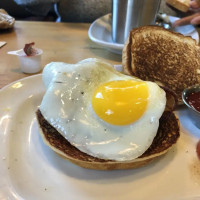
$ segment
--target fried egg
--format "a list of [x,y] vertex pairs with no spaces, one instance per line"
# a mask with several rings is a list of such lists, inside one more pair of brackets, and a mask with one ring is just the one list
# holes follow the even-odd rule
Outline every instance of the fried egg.
[[40,106],[40,110],[45,119],[65,138],[74,146],[81,151],[98,158],[120,161],[126,161],[134,159],[143,154],[150,146],[157,132],[159,125],[159,120],[165,108],[166,102],[166,97],[165,93],[156,83],[150,82],[146,82],[136,78],[122,74],[115,70],[112,65],[100,60],[91,58],[82,61],[76,64],[69,64],[54,62],[46,65],[43,71],[43,81],[47,89]]

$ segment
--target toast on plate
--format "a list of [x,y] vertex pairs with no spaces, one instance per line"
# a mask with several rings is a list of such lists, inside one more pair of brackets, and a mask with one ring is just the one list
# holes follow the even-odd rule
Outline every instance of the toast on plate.
[[190,0],[166,0],[166,3],[180,11],[185,12],[187,12],[189,8],[189,4]]
[[200,84],[200,46],[196,44],[195,40],[188,36],[183,36],[183,35],[163,28],[158,26],[144,26],[132,30],[129,35],[124,47],[122,55],[122,62],[124,73],[126,74],[135,76],[143,80],[153,81],[164,87],[171,89],[177,96],[178,100],[178,104],[182,104],[182,98],[181,96],[184,89],[193,85]]

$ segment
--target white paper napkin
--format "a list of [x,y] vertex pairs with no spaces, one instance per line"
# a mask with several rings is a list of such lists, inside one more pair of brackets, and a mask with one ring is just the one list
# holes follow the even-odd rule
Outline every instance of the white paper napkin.
[[0,41],[0,48],[6,44],[6,42],[4,41]]

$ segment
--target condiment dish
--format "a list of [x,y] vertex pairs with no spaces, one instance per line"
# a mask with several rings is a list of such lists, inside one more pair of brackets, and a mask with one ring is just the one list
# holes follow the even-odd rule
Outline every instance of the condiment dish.
[[196,127],[200,129],[200,122],[199,124],[200,116],[200,112],[194,108],[195,107],[190,104],[192,103],[189,103],[188,99],[189,95],[196,93],[200,93],[200,85],[194,85],[196,86],[192,86],[186,89],[182,92],[182,99],[185,104],[189,109],[188,111],[188,115],[189,115],[193,123]]
[[43,53],[43,51],[41,49],[35,48],[37,50],[37,54],[32,56],[27,56],[24,51],[23,49],[18,50],[14,51],[9,51],[8,54],[15,55],[18,57],[20,64],[20,68],[23,73],[37,73],[42,70],[41,61],[41,57]]
[[188,99],[189,95],[193,93],[197,93],[200,92],[200,85],[194,85],[196,86],[192,86],[190,87],[185,89],[182,93],[182,99],[185,104],[186,106],[187,104],[187,107],[191,109],[197,113],[199,114],[200,117],[200,112],[196,109],[195,108],[195,107],[190,104],[189,105]]

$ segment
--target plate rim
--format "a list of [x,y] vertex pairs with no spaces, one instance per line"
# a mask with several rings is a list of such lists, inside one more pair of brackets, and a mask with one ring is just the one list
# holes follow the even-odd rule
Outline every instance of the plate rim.
[[95,20],[90,26],[88,31],[88,35],[90,39],[94,42],[99,44],[100,45],[105,46],[109,48],[111,48],[117,50],[122,50],[124,46],[124,44],[108,42],[106,42],[102,40],[100,40],[95,37],[94,36],[92,33],[92,31],[97,22],[103,19],[103,18],[107,18],[111,13],[109,13]]
[[2,92],[13,85],[14,84],[21,81],[26,81],[27,79],[31,79],[35,77],[42,77],[42,74],[37,74],[33,75],[22,78],[19,79],[5,85],[1,88],[0,89],[0,94]]

